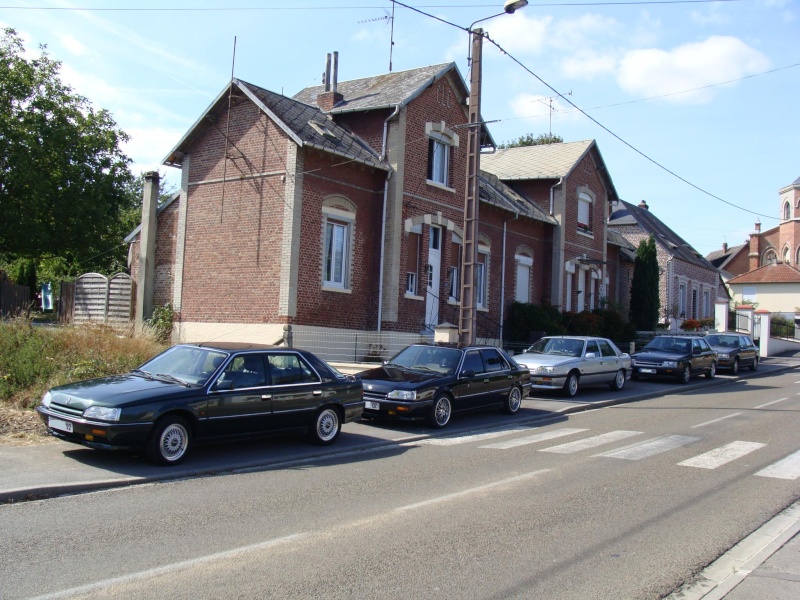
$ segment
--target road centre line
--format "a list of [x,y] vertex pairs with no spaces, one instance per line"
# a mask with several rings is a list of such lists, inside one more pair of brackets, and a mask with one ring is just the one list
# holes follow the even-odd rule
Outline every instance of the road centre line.
[[775,400],[755,407],[753,408],[758,409],[763,408],[771,405],[774,404],[788,400],[788,398],[780,398],[782,399]]
[[584,439],[538,450],[542,452],[568,454],[592,448],[642,434],[644,432],[619,430]]
[[593,456],[599,456],[624,459],[629,460],[639,460],[645,458],[683,446],[700,440],[702,438],[689,436],[672,435],[670,436],[662,436],[641,442],[616,450],[598,454]]
[[714,469],[746,455],[765,446],[766,444],[754,442],[736,441],[726,445],[684,461],[677,464],[679,465],[707,469]]
[[511,440],[480,446],[480,448],[493,449],[499,449],[503,450],[525,445],[553,439],[586,431],[588,429],[570,428],[561,429],[550,431]]
[[692,428],[697,428],[722,421],[742,414],[741,412],[737,412],[729,415],[712,420],[699,424],[692,426]]
[[796,451],[783,459],[755,473],[756,476],[793,480],[797,479],[800,475],[800,451]]
[[211,562],[233,558],[243,554],[270,548],[283,544],[293,542],[308,536],[307,532],[298,534],[293,534],[258,543],[204,556],[117,577],[36,597],[30,600],[54,600],[97,591],[110,586],[129,583],[144,579],[168,574],[198,566]]
[[552,469],[541,469],[535,471],[512,477],[472,488],[433,498],[423,501],[394,509],[395,511],[404,512],[448,501],[454,499],[478,493],[501,486],[507,485],[534,478],[548,472]]

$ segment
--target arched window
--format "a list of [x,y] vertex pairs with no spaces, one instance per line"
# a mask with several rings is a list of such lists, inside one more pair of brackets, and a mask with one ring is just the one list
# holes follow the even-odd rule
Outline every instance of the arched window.
[[784,248],[783,253],[783,263],[786,264],[791,264],[791,252],[789,247],[788,245]]
[[783,212],[783,220],[787,221],[790,220],[791,216],[791,211],[790,204],[788,201],[784,203]]
[[761,264],[763,266],[770,264],[776,264],[778,260],[777,254],[773,248],[768,248],[770,249],[766,250],[763,256]]

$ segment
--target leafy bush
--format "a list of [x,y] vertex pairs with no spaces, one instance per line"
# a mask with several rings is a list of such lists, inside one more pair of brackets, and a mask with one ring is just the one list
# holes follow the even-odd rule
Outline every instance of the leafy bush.
[[171,339],[174,317],[174,311],[170,303],[165,305],[154,307],[153,316],[145,322],[151,330],[156,341],[163,343],[168,343]]
[[701,326],[701,322],[696,319],[686,319],[679,327],[685,331],[693,331],[699,329]]
[[527,343],[531,341],[531,334],[541,332],[545,335],[589,335],[605,337],[620,343],[632,341],[636,334],[634,326],[618,311],[611,308],[598,309],[579,313],[561,313],[550,305],[537,305],[514,302],[511,306],[505,324],[505,333],[506,341]]

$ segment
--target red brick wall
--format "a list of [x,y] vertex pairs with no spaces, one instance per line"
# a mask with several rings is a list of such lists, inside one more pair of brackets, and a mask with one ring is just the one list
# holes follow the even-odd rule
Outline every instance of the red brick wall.
[[[157,230],[155,248],[155,277],[153,306],[162,306],[173,302],[173,291],[175,268],[175,248],[177,232],[177,224],[180,200],[176,200],[157,215]],[[130,273],[134,281],[138,283],[139,269],[140,236],[137,236],[128,253],[131,258]]]

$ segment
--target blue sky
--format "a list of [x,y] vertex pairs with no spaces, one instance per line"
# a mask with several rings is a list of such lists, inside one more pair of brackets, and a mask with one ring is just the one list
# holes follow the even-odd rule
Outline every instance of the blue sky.
[[[778,224],[778,190],[800,177],[800,11],[798,0],[739,0],[720,2],[646,2],[618,4],[563,1],[532,4],[512,15],[502,15],[479,24],[507,54],[488,43],[484,47],[483,115],[496,141],[504,143],[525,134],[553,132],[568,141],[596,139],[620,197],[635,204],[644,198],[657,216],[704,255],[727,244],[742,244],[760,220],[763,231]],[[392,3],[387,0],[37,0],[0,1],[0,26],[16,28],[33,56],[44,43],[50,56],[62,62],[61,78],[97,107],[108,109],[132,139],[125,149],[137,171],[158,168],[170,183],[179,181],[177,172],[158,164],[230,80],[233,63],[234,76],[287,96],[320,82],[327,52],[339,51],[339,81],[389,72],[391,30],[393,72],[454,60],[468,81],[466,26],[479,19],[502,12],[502,0],[409,0],[405,3],[432,17],[396,4],[391,28]],[[568,99],[595,121],[567,103]]]

